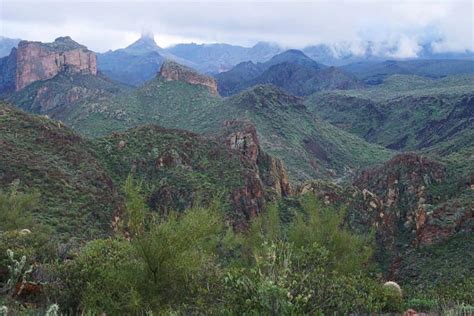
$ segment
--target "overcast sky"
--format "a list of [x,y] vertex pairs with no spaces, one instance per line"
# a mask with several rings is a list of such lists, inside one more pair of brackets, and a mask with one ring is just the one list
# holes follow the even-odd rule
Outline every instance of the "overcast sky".
[[66,0],[57,1],[31,0],[0,0],[0,35],[31,40],[51,41],[60,36],[68,35],[91,49],[99,52],[124,47],[138,38],[143,29],[152,31],[158,44],[163,47],[182,42],[210,43],[221,42],[250,46],[259,41],[275,42],[285,47],[301,48],[309,44],[327,43],[339,47],[349,47],[353,52],[362,51],[366,42],[371,41],[377,46],[391,45],[398,48],[392,54],[402,57],[411,57],[419,51],[421,43],[436,41],[434,48],[439,51],[453,51],[474,50],[474,9],[472,0],[367,0],[285,1],[281,0],[267,1],[250,0],[236,1],[172,1],[108,0],[88,1]]

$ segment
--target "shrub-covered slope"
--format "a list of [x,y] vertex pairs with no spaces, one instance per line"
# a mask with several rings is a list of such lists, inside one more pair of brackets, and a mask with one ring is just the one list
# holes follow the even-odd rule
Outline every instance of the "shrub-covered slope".
[[412,76],[403,76],[397,75],[386,79],[384,83],[370,89],[324,92],[313,94],[305,102],[309,110],[338,127],[362,137],[368,141],[399,150],[421,150],[430,152],[442,157],[448,157],[452,160],[467,159],[472,162],[472,157],[468,153],[474,146],[474,76],[454,76],[436,80]]
[[0,104],[0,187],[5,190],[13,181],[19,181],[20,190],[29,192],[36,191],[40,194],[41,203],[33,216],[40,222],[54,229],[54,233],[65,237],[70,236],[86,237],[101,236],[110,233],[113,214],[119,209],[120,203],[110,177],[99,161],[89,142],[57,121],[53,121],[46,118],[25,113],[5,104]]
[[29,112],[47,115],[52,118],[61,120],[67,123],[70,113],[80,104],[86,102],[91,105],[98,104],[104,100],[121,93],[129,90],[129,87],[115,82],[100,74],[96,76],[85,74],[75,74],[66,72],[62,72],[50,79],[42,81],[37,81],[33,83],[25,88],[6,97],[7,100],[22,109]]
[[224,99],[210,95],[206,87],[179,81],[166,81],[159,77],[130,93],[105,100],[98,105],[83,104],[75,108],[74,113],[66,120],[72,127],[89,136],[96,136],[148,123],[155,123],[166,128],[179,128],[201,133],[215,134],[224,120],[245,119],[252,121],[256,126],[261,140],[262,148],[269,153],[284,160],[292,179],[300,180],[318,176],[341,176],[352,169],[383,161],[389,157],[389,151],[368,143],[331,125],[312,117],[299,98],[290,96],[273,86],[259,86],[228,99]]
[[217,138],[207,138],[187,131],[166,129],[151,125],[147,125],[132,129],[122,133],[116,133],[93,141],[98,153],[116,183],[124,183],[128,175],[143,182],[143,192],[151,209],[163,213],[179,210],[184,210],[196,204],[210,202],[213,198],[222,199],[227,205],[228,216],[236,223],[243,223],[264,210],[266,201],[291,194],[291,190],[285,170],[280,161],[269,156],[261,150],[254,126],[247,122],[229,121],[223,127]]

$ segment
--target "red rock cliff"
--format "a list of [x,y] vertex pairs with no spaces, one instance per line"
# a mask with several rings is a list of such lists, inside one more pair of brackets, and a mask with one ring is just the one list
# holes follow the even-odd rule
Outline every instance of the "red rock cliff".
[[207,76],[202,75],[198,73],[192,69],[184,66],[172,61],[165,61],[162,66],[160,70],[160,76],[168,81],[184,81],[196,85],[203,85],[207,87],[212,95],[218,95],[217,88],[217,84],[214,78]]
[[266,201],[274,200],[280,197],[285,197],[292,194],[292,189],[289,182],[287,173],[282,161],[267,154],[261,150],[255,126],[251,122],[245,121],[232,120],[224,122],[220,137],[221,141],[230,149],[239,153],[242,161],[248,166],[246,174],[244,178],[244,186],[240,189],[232,193],[232,198],[234,206],[245,214],[248,219],[252,218],[265,209]]
[[97,75],[97,67],[96,56],[94,52],[90,51],[85,47],[75,42],[70,37],[62,37],[57,39],[52,43],[48,43],[21,41],[18,46],[16,64],[16,74],[15,87],[16,91],[20,90],[32,83],[39,80],[47,80],[66,70],[76,73],[85,73]]

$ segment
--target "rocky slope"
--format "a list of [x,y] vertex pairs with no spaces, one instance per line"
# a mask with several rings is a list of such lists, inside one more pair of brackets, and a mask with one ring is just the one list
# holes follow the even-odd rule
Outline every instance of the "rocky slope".
[[75,42],[69,37],[61,37],[56,39],[53,43],[46,43],[22,41],[18,44],[18,48],[16,54],[16,91],[20,90],[32,83],[39,80],[44,80],[52,78],[59,73],[66,70],[72,73],[76,73],[97,75],[97,68],[96,55],[85,47]]
[[[324,204],[347,209],[347,221],[353,229],[365,232],[374,230],[376,245],[375,259],[380,265],[387,278],[399,282],[406,288],[424,291],[449,284],[456,288],[463,285],[473,268],[472,260],[465,257],[465,252],[472,248],[471,236],[474,229],[474,194],[471,177],[454,177],[449,167],[425,156],[413,153],[398,154],[382,165],[364,170],[354,178],[352,185],[342,185],[321,181],[310,181],[296,187],[296,195],[313,194]],[[452,272],[455,265],[456,273]]]
[[20,108],[29,112],[47,115],[52,118],[61,120],[66,123],[70,123],[68,119],[73,112],[83,103],[96,104],[106,99],[129,90],[129,88],[110,80],[101,74],[97,75],[63,72],[50,79],[42,81],[37,81],[17,92],[6,97],[7,100]]
[[159,74],[164,80],[169,81],[181,81],[186,82],[190,84],[197,85],[202,85],[207,87],[211,95],[218,96],[217,88],[217,84],[214,78],[198,74],[198,73],[190,68],[184,66],[172,61],[165,61],[162,66]]
[[464,165],[464,173],[472,166],[473,158],[469,153],[474,147],[473,138],[474,120],[473,112],[474,92],[474,76],[451,76],[436,80],[413,76],[404,76],[396,75],[386,79],[384,83],[369,89],[326,92],[317,93],[307,98],[305,102],[307,108],[318,116],[343,129],[360,136],[370,142],[376,143],[397,150],[420,150],[441,158],[459,166]]
[[33,215],[41,223],[53,229],[53,233],[65,239],[73,237],[89,238],[103,236],[111,233],[111,225],[114,215],[121,209],[121,202],[111,178],[98,160],[91,143],[85,140],[58,121],[53,121],[44,117],[28,114],[1,103],[0,108],[0,186],[4,191],[13,181],[19,181],[20,191],[39,192],[41,201]]
[[18,48],[13,48],[9,56],[0,59],[0,92],[19,91],[31,84],[37,81],[42,81],[50,79],[61,73],[66,72],[73,74],[88,74],[93,76],[97,75],[97,65],[95,52],[89,51],[86,47],[75,42],[69,37],[60,37],[51,43],[47,43],[24,41],[19,42]]
[[237,119],[250,120],[257,128],[262,148],[268,153],[281,159],[285,162],[291,179],[299,181],[318,176],[323,177],[340,177],[354,171],[358,167],[386,160],[390,155],[390,151],[369,144],[320,120],[313,118],[299,98],[287,94],[274,86],[259,86],[227,99],[212,95],[206,85],[192,84],[182,80],[166,80],[159,75],[156,79],[131,92],[104,100],[98,104],[81,104],[67,119],[68,124],[85,134],[93,137],[115,131],[122,131],[139,125],[153,123],[168,128],[179,128],[207,134],[217,133],[223,121]]
[[196,203],[208,203],[215,198],[221,201],[229,219],[237,226],[245,225],[250,218],[262,212],[268,202],[291,195],[292,191],[285,168],[280,160],[268,155],[261,149],[255,127],[249,122],[231,121],[225,122],[220,132],[212,138],[204,137],[187,131],[166,129],[151,124],[91,141],[85,140],[58,121],[53,121],[44,117],[28,114],[1,103],[0,108],[0,186],[3,190],[15,181],[19,181],[21,191],[37,191],[41,197],[41,203],[34,215],[39,222],[54,229],[55,234],[65,238],[72,237],[89,238],[110,234],[121,213],[123,206],[122,186],[129,175],[144,181],[143,191],[152,210],[167,213],[172,210],[183,210]]
[[153,210],[167,213],[172,210],[183,210],[196,203],[208,203],[214,198],[223,197],[227,215],[237,226],[245,225],[248,220],[264,210],[267,202],[290,195],[292,192],[285,169],[281,161],[268,155],[261,150],[255,127],[248,122],[230,121],[224,123],[223,128],[217,137],[206,138],[186,131],[165,129],[150,124],[121,133],[114,133],[109,136],[95,140],[96,147],[104,164],[112,175],[115,183],[123,183],[129,174],[146,182],[144,188],[148,203]]

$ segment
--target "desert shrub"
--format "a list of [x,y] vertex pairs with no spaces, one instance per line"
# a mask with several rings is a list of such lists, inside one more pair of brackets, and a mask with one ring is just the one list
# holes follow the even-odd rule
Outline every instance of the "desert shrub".
[[33,224],[32,213],[38,207],[39,201],[39,193],[26,193],[19,191],[19,181],[14,181],[7,192],[0,191],[0,233],[6,231],[14,230],[31,229]]
[[404,305],[404,309],[413,309],[419,312],[429,312],[436,311],[438,307],[438,301],[433,299],[416,298],[412,298],[407,301]]
[[384,311],[389,312],[401,312],[403,308],[403,300],[402,291],[400,287],[397,283],[391,281],[387,282],[383,285],[383,291],[385,299]]
[[371,255],[371,240],[351,233],[343,227],[343,213],[339,213],[334,210],[320,207],[313,199],[308,199],[303,202],[305,215],[297,214],[287,227],[281,224],[277,207],[270,207],[266,213],[252,220],[249,231],[241,236],[242,244],[242,265],[231,269],[225,277],[226,309],[241,314],[324,314],[338,311],[344,313],[378,311],[384,304],[384,297],[381,285],[370,279],[364,271]]
[[121,239],[105,239],[91,241],[82,249],[76,258],[62,267],[61,280],[64,285],[63,290],[67,297],[61,300],[60,306],[66,306],[73,313],[79,310],[85,310],[94,314],[105,312],[113,314],[122,313],[136,313],[141,310],[143,302],[137,291],[138,285],[141,281],[140,276],[140,261],[136,259],[134,249],[128,241]]
[[337,210],[331,207],[323,206],[312,196],[306,196],[302,202],[303,213],[297,213],[293,221],[289,224],[288,233],[288,240],[295,245],[295,249],[300,249],[306,245],[317,244],[324,247],[328,252],[327,268],[332,271],[336,271],[343,274],[353,273],[365,270],[371,258],[373,249],[372,240],[369,236],[358,235],[352,232],[344,226],[344,220],[345,214],[344,210]]

